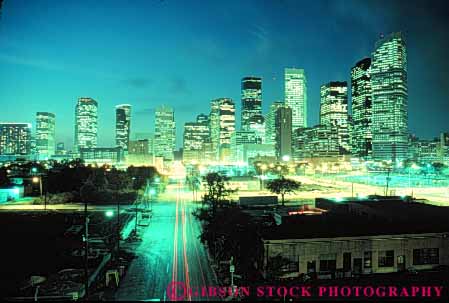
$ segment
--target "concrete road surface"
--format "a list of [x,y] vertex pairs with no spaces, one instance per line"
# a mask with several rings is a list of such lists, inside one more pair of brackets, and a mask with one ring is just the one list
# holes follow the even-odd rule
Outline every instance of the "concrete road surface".
[[[175,189],[176,195],[174,200],[157,201],[153,203],[153,215],[149,226],[139,230],[142,241],[137,245],[136,252],[138,256],[130,265],[126,274],[122,280],[115,297],[116,300],[174,301],[175,300],[215,300],[205,293],[201,295],[201,287],[208,286],[217,286],[216,278],[209,264],[206,251],[199,239],[201,225],[191,214],[196,205],[188,200],[187,196],[180,186]],[[172,296],[172,288],[177,288],[176,297]],[[187,289],[194,289],[193,293],[189,296]],[[194,291],[199,288],[199,292]],[[171,283],[178,282],[178,284]]]

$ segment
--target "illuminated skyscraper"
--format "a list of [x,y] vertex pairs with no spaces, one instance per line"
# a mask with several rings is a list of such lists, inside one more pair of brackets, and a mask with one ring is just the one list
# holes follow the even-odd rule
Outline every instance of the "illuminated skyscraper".
[[286,105],[279,107],[276,111],[275,126],[276,132],[275,143],[276,141],[275,147],[276,155],[279,160],[290,159],[292,158],[292,109]]
[[31,149],[31,123],[0,123],[0,155],[24,155],[22,156],[30,155]]
[[340,154],[340,147],[339,145],[337,128],[333,125],[329,124],[330,125],[319,125],[309,128],[296,129],[293,135],[293,144],[294,148],[293,157],[296,160],[301,160],[313,158],[317,158],[338,157]]
[[350,152],[350,140],[348,126],[348,109],[347,86],[347,82],[329,82],[329,83],[322,85],[320,91],[321,100],[320,105],[320,125],[332,125],[336,127],[338,132],[339,142],[341,149],[341,153],[345,154]]
[[242,162],[246,160],[244,156],[245,145],[256,144],[261,145],[260,139],[254,131],[235,131],[231,137],[231,156],[232,160],[238,162]]
[[116,105],[116,146],[122,147],[124,151],[127,151],[129,146],[130,133],[131,119],[131,105],[127,104]]
[[55,155],[55,114],[47,112],[37,112],[36,117],[36,148],[40,158],[44,159]]
[[265,131],[265,118],[261,115],[253,115],[248,121],[249,125],[247,130],[249,131],[253,131],[256,135],[260,144],[264,144],[266,136]]
[[210,137],[209,120],[207,115],[201,114],[197,116],[196,122],[189,122],[185,123],[184,127],[183,144],[183,162],[190,162],[194,161],[199,162],[204,161],[204,144],[209,141]]
[[403,36],[398,31],[380,39],[375,45],[375,50],[372,54],[371,77],[372,101],[372,130],[373,134],[372,147],[373,147],[372,154],[374,160],[389,160],[395,163],[404,160],[407,156],[408,134],[408,112],[407,65],[407,57],[406,44]]
[[370,58],[366,58],[356,63],[356,65],[351,70],[351,82],[352,104],[352,114],[354,129],[353,127],[352,150],[354,155],[366,159],[371,157],[372,149],[372,98],[370,72],[371,60]]
[[174,112],[172,108],[167,106],[160,106],[156,108],[155,115],[155,125],[154,148],[154,153],[155,157],[160,157],[164,158],[164,161],[173,161],[174,157],[175,143],[176,136],[174,116]]
[[217,160],[224,161],[230,160],[231,152],[230,144],[231,142],[231,136],[235,129],[235,105],[231,98],[219,98],[211,102],[210,124],[212,147],[215,152],[217,156]]
[[275,144],[276,134],[275,122],[277,109],[285,104],[283,102],[279,101],[275,101],[270,106],[268,113],[266,114],[265,121],[265,143],[268,144]]
[[92,148],[97,146],[98,117],[98,104],[94,99],[90,98],[79,98],[76,106],[75,113],[75,148],[78,152],[80,148]]
[[241,130],[249,130],[249,126],[251,118],[255,116],[261,116],[262,112],[262,79],[258,77],[246,77],[242,79],[241,88],[242,109],[241,118]]
[[299,128],[307,127],[307,83],[305,74],[303,69],[289,68],[285,68],[285,104],[291,108],[292,112],[292,130]]

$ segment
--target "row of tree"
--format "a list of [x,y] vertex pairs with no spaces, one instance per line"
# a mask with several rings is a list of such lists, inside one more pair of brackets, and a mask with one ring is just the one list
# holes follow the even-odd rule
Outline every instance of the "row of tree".
[[163,187],[163,181],[154,167],[136,167],[130,166],[126,171],[117,169],[108,165],[98,166],[87,165],[80,159],[61,162],[50,162],[45,166],[41,163],[33,162],[19,163],[15,163],[7,168],[4,167],[0,168],[0,186],[5,186],[10,184],[10,179],[8,176],[8,172],[17,177],[30,177],[37,176],[41,178],[43,193],[48,194],[48,202],[53,203],[62,203],[74,201],[82,201],[87,200],[91,202],[106,203],[114,202],[118,201],[122,202],[133,202],[137,196],[137,192],[145,186],[147,181],[154,182],[158,179],[158,188]]
[[[203,227],[201,237],[201,241],[207,244],[209,250],[217,262],[230,260],[232,256],[236,270],[248,280],[259,278],[258,274],[257,265],[261,263],[259,259],[262,255],[261,250],[262,250],[259,233],[261,226],[257,225],[252,218],[238,207],[236,203],[232,203],[230,196],[235,192],[229,185],[230,178],[217,173],[209,173],[203,179],[205,186],[206,192],[203,197],[203,205],[208,207],[203,207],[196,210],[194,214],[202,223]],[[284,196],[300,188],[300,183],[283,177],[267,182],[267,187],[271,192],[281,195],[283,206],[285,201]]]

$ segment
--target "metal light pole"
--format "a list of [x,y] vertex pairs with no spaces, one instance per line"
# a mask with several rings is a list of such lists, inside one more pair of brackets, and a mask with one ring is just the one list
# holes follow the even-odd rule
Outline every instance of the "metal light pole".
[[[40,197],[42,199],[43,188],[42,183],[42,176],[36,177],[38,176],[36,176],[32,178],[32,182],[35,183],[39,183],[39,187]],[[45,195],[44,206],[45,211],[46,209],[46,197]]]
[[231,282],[231,287],[234,292],[234,278],[235,266],[233,264],[233,256],[231,256],[230,262],[230,266]]

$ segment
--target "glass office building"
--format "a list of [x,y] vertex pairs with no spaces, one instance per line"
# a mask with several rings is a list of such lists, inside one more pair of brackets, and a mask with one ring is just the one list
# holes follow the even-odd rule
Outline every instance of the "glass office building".
[[76,106],[75,113],[75,147],[78,152],[82,148],[93,148],[97,146],[98,119],[98,106],[97,101],[91,98],[79,98]]
[[242,111],[241,112],[241,130],[249,130],[250,122],[254,116],[262,116],[262,79],[258,77],[246,77],[242,79],[241,88]]
[[39,158],[48,158],[56,154],[55,147],[56,144],[55,139],[55,114],[47,112],[37,112],[36,117],[36,148]]
[[115,132],[116,146],[122,147],[124,151],[128,151],[130,137],[131,117],[131,105],[127,104],[116,105],[116,134]]
[[291,108],[292,112],[292,131],[297,128],[307,127],[307,82],[305,74],[304,69],[290,68],[286,68],[284,72],[285,88],[284,95],[285,93],[285,104]]
[[375,43],[375,50],[372,54],[371,77],[372,101],[372,130],[373,134],[372,147],[373,160],[384,160],[396,163],[407,158],[408,134],[408,99],[407,76],[407,55],[406,44],[403,36],[399,31],[382,38]]
[[353,155],[366,159],[371,158],[372,148],[372,100],[370,68],[371,64],[371,58],[365,58],[356,63],[356,64],[351,70],[351,84],[352,106],[353,131],[352,146],[352,151]]

